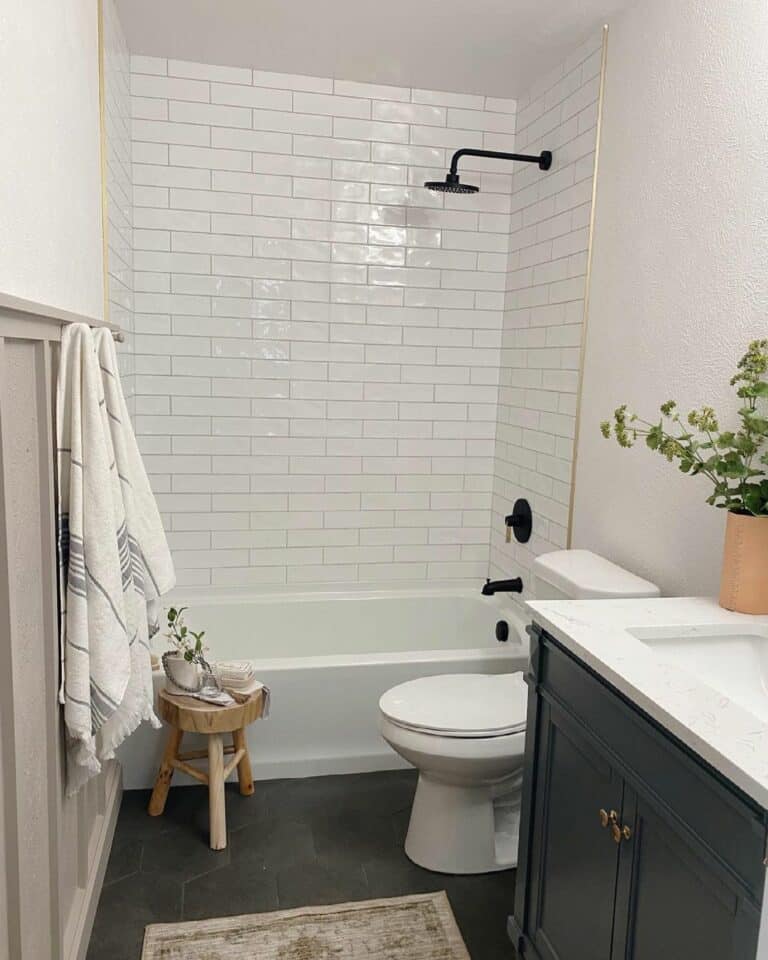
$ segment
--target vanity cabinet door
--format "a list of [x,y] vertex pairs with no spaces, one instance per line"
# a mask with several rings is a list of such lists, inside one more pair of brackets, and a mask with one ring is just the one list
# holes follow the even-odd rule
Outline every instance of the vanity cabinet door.
[[678,960],[689,957],[698,960],[742,960],[756,956],[759,919],[759,913],[722,865],[691,835],[670,818],[662,815],[642,796],[625,787],[625,803],[622,822],[627,834],[622,841],[616,900],[616,921],[612,960]]
[[611,835],[610,821],[603,824],[613,811],[621,812],[623,789],[622,780],[596,749],[586,731],[555,706],[543,702],[541,711],[531,855],[531,906],[528,932],[542,960],[610,960],[619,847]]

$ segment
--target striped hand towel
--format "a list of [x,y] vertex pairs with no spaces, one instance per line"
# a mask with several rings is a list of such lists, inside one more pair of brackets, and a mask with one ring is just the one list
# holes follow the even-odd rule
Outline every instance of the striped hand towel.
[[67,792],[72,793],[100,771],[102,761],[113,758],[115,749],[144,719],[159,725],[154,713],[149,642],[150,632],[148,606],[173,587],[175,576],[160,517],[138,450],[119,379],[114,344],[108,329],[93,331],[84,324],[72,324],[63,331],[57,391],[57,422],[62,681],[61,691],[67,738]]

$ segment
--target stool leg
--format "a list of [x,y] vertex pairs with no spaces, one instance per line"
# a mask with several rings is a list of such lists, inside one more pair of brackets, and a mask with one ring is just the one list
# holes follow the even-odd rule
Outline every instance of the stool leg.
[[239,787],[241,795],[248,796],[252,795],[254,792],[253,778],[245,733],[245,728],[233,732],[233,745],[236,752],[241,748],[245,751],[243,757],[237,767],[238,771]]
[[177,757],[183,736],[183,731],[172,728],[169,734],[158,773],[148,807],[149,816],[158,816],[163,813],[171,783],[174,768],[171,762]]
[[209,783],[209,811],[210,833],[210,848],[216,850],[221,850],[225,848],[227,843],[224,779],[224,764],[223,739],[221,734],[208,734]]

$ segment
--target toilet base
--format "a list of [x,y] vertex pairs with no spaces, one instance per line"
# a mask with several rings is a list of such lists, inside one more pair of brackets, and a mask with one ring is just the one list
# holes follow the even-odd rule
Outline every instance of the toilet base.
[[405,844],[405,853],[414,863],[431,871],[452,874],[478,874],[509,869],[517,865],[520,810],[520,776],[503,783],[474,786],[450,784],[420,772]]

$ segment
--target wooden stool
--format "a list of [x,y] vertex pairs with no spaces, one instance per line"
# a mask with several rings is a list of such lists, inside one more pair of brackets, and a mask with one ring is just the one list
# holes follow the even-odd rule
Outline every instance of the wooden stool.
[[[263,695],[261,689],[242,702],[226,707],[215,706],[187,696],[172,694],[164,689],[158,695],[159,714],[172,728],[169,735],[148,807],[149,816],[158,816],[163,813],[174,769],[178,769],[207,785],[209,790],[210,847],[215,850],[225,849],[227,842],[224,781],[237,765],[240,791],[243,795],[253,795],[254,787],[244,728],[262,715]],[[181,754],[179,750],[185,731],[208,736],[208,750],[196,750]],[[191,765],[188,761],[207,757],[208,761],[208,773]],[[224,747],[223,734],[232,733],[232,745]],[[224,754],[233,755],[225,766]]]

